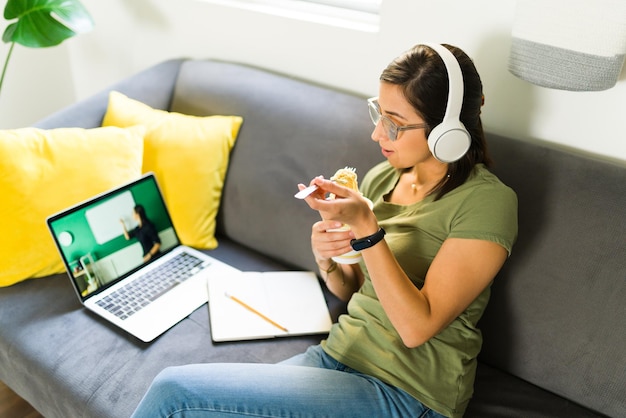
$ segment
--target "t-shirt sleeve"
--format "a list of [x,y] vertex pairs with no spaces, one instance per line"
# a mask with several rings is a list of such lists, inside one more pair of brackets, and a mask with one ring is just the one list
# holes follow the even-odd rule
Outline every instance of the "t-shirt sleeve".
[[474,189],[470,195],[465,198],[460,206],[451,226],[450,238],[480,239],[495,242],[504,247],[510,255],[514,243],[517,237],[518,229],[518,201],[515,192],[510,188],[500,183],[495,183]]
[[152,223],[149,230],[150,236],[150,238],[154,244],[155,243],[161,244],[161,241],[155,226]]

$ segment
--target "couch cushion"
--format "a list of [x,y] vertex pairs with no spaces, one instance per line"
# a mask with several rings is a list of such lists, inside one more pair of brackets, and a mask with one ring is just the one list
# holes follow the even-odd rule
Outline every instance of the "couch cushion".
[[486,362],[543,388],[610,416],[626,416],[626,283],[626,172],[626,165],[550,147],[544,144],[507,139],[492,135],[488,139],[496,161],[495,173],[517,192],[519,201],[519,237],[512,254],[492,286],[492,297],[480,325],[485,339],[481,359]]
[[3,202],[0,206],[0,253],[0,286],[6,286],[30,277],[41,277],[64,271],[63,264],[46,226],[46,217],[118,185],[140,177],[144,128],[121,129],[112,127],[95,129],[66,128],[47,130],[28,128],[0,132],[0,193]]
[[576,403],[549,392],[505,372],[498,370],[483,363],[479,363],[477,373],[474,394],[463,418],[505,417],[510,418],[598,418],[606,416],[595,412],[576,404]]
[[142,123],[147,129],[145,139],[143,161],[143,173],[154,172],[167,204],[177,231],[183,244],[204,249],[213,249],[218,245],[215,236],[215,219],[219,208],[225,174],[228,165],[230,152],[235,142],[242,120],[240,116],[218,116],[200,117],[154,109],[147,105],[129,98],[118,92],[112,91],[110,95],[108,108],[103,120],[103,126],[117,126],[124,127]]
[[298,268],[316,269],[310,249],[311,226],[320,217],[304,203],[294,198],[298,183],[307,183],[316,175],[332,176],[337,169],[346,166],[354,166],[361,176],[382,158],[379,148],[370,138],[373,127],[368,115],[366,100],[362,97],[332,90],[253,68],[232,64],[207,61],[188,61],[181,67],[172,105],[173,111],[199,115],[228,114],[242,115],[245,121],[233,150],[220,210],[219,223],[223,233],[236,241]]

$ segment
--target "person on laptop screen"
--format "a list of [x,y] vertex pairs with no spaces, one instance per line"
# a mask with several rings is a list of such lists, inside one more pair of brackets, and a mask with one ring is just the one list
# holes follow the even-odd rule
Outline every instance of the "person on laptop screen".
[[123,219],[120,219],[125,239],[137,238],[141,245],[143,250],[143,261],[144,263],[157,256],[160,250],[161,242],[155,225],[150,221],[146,215],[145,208],[141,205],[136,205],[133,210],[133,217],[138,224],[138,226],[130,231],[128,231]]
[[[359,192],[319,177],[310,182],[319,188],[304,201],[323,218],[312,226],[311,239],[313,255],[328,289],[348,302],[347,311],[332,327],[327,338],[304,353],[277,364],[199,364],[167,368],[157,376],[135,412],[134,418],[187,416],[202,417],[462,417],[472,395],[482,337],[477,325],[490,297],[490,285],[510,253],[517,235],[517,195],[488,170],[490,162],[480,116],[483,99],[482,83],[473,62],[461,49],[448,45],[418,45],[394,60],[380,75],[379,97],[367,101],[374,126],[371,137],[380,147],[385,160],[366,172]],[[361,250],[362,260],[357,264],[337,264],[332,258],[351,250]],[[350,225],[351,231],[331,232],[343,224]],[[336,194],[337,199],[325,200],[328,193]],[[371,210],[365,197],[374,203]]]

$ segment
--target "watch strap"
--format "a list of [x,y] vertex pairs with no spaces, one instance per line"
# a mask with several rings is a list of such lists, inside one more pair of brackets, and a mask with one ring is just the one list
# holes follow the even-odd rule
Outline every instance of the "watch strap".
[[386,233],[382,226],[377,232],[371,235],[362,238],[357,239],[353,239],[349,242],[351,246],[354,251],[360,251],[369,248],[373,246],[382,240]]

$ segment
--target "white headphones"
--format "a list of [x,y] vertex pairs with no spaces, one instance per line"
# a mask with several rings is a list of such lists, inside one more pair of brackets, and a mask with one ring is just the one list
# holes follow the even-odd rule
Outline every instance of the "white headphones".
[[434,157],[441,162],[448,163],[454,162],[462,158],[469,149],[471,144],[471,136],[460,120],[460,115],[464,94],[463,76],[458,62],[455,56],[446,48],[443,45],[426,43],[425,45],[435,50],[442,59],[446,67],[449,81],[449,91],[446,109],[443,121],[432,129],[428,137],[428,142],[429,148]]

